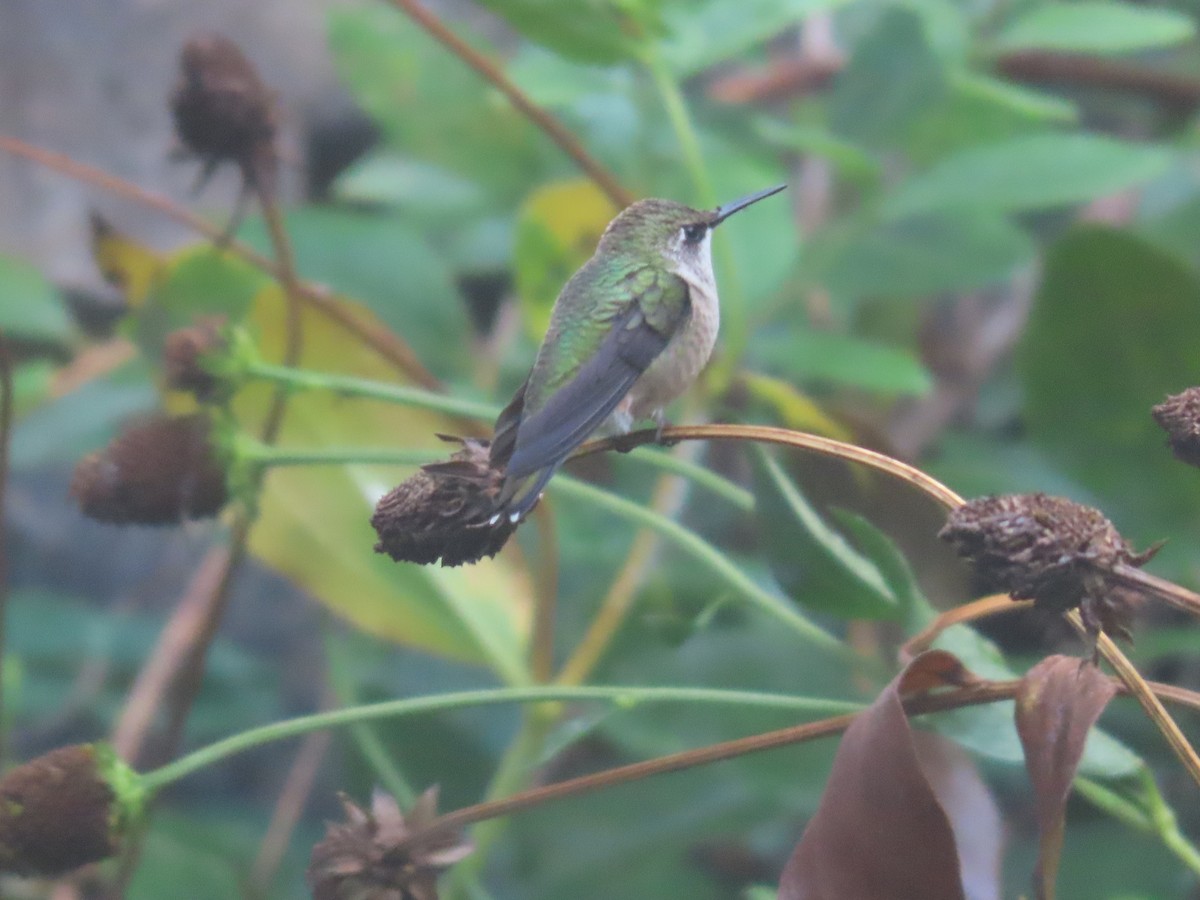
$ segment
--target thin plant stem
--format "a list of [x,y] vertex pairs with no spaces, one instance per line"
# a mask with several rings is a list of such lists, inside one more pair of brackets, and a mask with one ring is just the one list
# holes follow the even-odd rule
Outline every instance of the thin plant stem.
[[[654,83],[681,150],[684,163],[702,205],[714,208],[718,202],[704,158],[698,135],[679,84],[653,44],[648,44],[642,56],[642,61]],[[721,234],[715,238],[718,267],[722,274],[722,313],[726,358],[731,361],[736,360],[745,346],[745,299],[731,249]],[[718,364],[727,366],[731,363]]]
[[401,10],[415,23],[505,96],[515,108],[553,141],[606,195],[618,207],[627,206],[634,200],[610,171],[589,154],[576,137],[551,114],[537,105],[504,74],[500,67],[457,35],[438,16],[415,0],[388,0],[391,4]]
[[956,508],[965,502],[957,493],[919,469],[888,456],[853,444],[817,435],[769,426],[720,424],[665,427],[660,434],[652,428],[620,436],[593,440],[581,446],[573,455],[573,459],[614,449],[626,450],[660,441],[667,444],[683,440],[743,440],[787,446],[867,466],[910,484],[948,509]]
[[[416,801],[418,794],[385,748],[381,740],[369,721],[357,721],[347,724],[347,729],[359,752],[370,766],[383,788],[393,795],[402,806],[409,807]],[[344,648],[344,640],[332,631],[326,618],[323,622],[324,641],[328,663],[327,675],[330,689],[337,699],[340,708],[350,708],[358,705],[355,688],[347,666],[347,654]]]
[[[792,745],[844,732],[857,716],[857,711],[834,716],[817,721],[714,744],[535,788],[504,798],[453,811],[440,817],[428,826],[405,839],[405,844],[427,839],[431,836],[459,830],[473,823],[508,815],[571,796],[577,796],[652,777]],[[937,693],[906,698],[902,701],[908,715],[916,715],[1015,698],[1020,682],[1014,680],[981,683]]]
[[7,744],[7,710],[3,702],[5,686],[3,676],[7,634],[7,612],[9,596],[6,514],[7,491],[10,472],[10,446],[13,416],[14,393],[12,356],[7,334],[0,330],[0,758],[4,757]]
[[1155,807],[1149,812],[1105,785],[1083,777],[1077,777],[1074,782],[1075,790],[1095,806],[1116,820],[1136,830],[1152,834],[1195,875],[1200,877],[1200,852],[1180,831],[1174,812],[1162,800],[1153,784],[1153,775],[1147,770],[1142,770],[1141,777],[1144,783],[1149,781],[1151,786],[1148,799]]
[[463,418],[491,420],[498,415],[500,408],[496,405],[463,399],[415,387],[390,384],[360,377],[313,371],[255,360],[244,365],[239,372],[245,376],[271,382],[290,389],[323,390],[349,397],[365,398],[436,411]]
[[1031,600],[1013,600],[1008,594],[993,594],[975,601],[943,611],[926,627],[908,639],[901,647],[898,656],[904,666],[922,652],[930,648],[936,639],[947,629],[955,625],[979,620],[1001,614],[1031,608],[1035,602]]
[[810,621],[782,597],[762,587],[738,568],[722,553],[694,532],[642,505],[565,475],[559,475],[550,487],[559,493],[585,500],[639,525],[653,529],[706,567],[736,594],[776,620],[810,644],[821,648],[838,657],[844,657],[849,652],[842,642]]
[[[148,191],[133,183],[97,168],[78,162],[68,156],[38,147],[8,136],[0,135],[0,151],[21,157],[155,211],[206,237],[257,268],[282,281],[283,271],[277,262],[241,242],[229,239],[222,228],[193,213],[164,195]],[[363,320],[339,297],[319,285],[300,283],[300,295],[323,315],[354,336],[414,382],[436,391],[442,387],[437,378],[425,368],[411,348],[398,336],[387,329]]]
[[[1102,633],[1097,637],[1097,649],[1113,669],[1117,676],[1165,738],[1174,753],[1195,783],[1200,786],[1200,758],[1178,724],[1166,709],[1151,687],[1115,643],[1106,634]],[[1087,631],[1078,610],[1072,609],[1066,613],[1067,622],[1086,640]]]
[[387,701],[344,709],[325,711],[253,728],[198,749],[142,776],[141,784],[150,795],[192,774],[252,748],[318,730],[365,722],[497,704],[601,701],[613,703],[624,709],[664,703],[685,703],[828,714],[857,709],[861,705],[819,698],[809,698],[760,692],[681,687],[595,686],[527,686],[523,687],[485,689]]
[[[635,534],[626,558],[584,633],[560,671],[556,680],[564,684],[579,684],[585,682],[601,659],[627,617],[641,585],[658,553],[663,537],[657,530],[641,528]],[[649,507],[656,514],[673,519],[685,501],[686,495],[680,480],[660,477],[655,485]],[[654,455],[661,459],[678,460],[678,454],[661,452]]]
[[[182,740],[184,726],[201,688],[208,653],[226,609],[234,576],[244,558],[255,513],[254,509],[241,509],[230,537],[231,545],[227,566],[211,599],[200,630],[179,668],[167,730],[167,746],[172,753]],[[258,194],[274,250],[284,297],[283,348],[282,363],[286,368],[298,365],[303,348],[300,285],[291,244],[276,197],[271,191],[259,188]],[[275,443],[282,427],[290,393],[285,385],[275,385],[260,433],[260,441],[267,446]]]

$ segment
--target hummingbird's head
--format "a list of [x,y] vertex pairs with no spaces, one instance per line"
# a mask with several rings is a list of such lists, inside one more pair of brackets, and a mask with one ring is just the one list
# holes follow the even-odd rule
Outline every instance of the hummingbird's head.
[[714,228],[730,216],[756,202],[783,190],[785,184],[757,192],[712,210],[698,210],[670,200],[650,199],[639,201],[626,208],[610,223],[601,239],[598,252],[638,256],[657,255],[665,259],[670,270],[678,274],[690,283],[711,284],[713,280],[711,256],[711,235]]

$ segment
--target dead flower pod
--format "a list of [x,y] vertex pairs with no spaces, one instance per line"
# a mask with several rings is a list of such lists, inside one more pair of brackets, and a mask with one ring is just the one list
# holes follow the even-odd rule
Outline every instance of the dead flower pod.
[[1200,467],[1200,387],[1192,387],[1178,394],[1168,396],[1166,400],[1152,409],[1152,414],[1157,423],[1167,432],[1169,444],[1175,456],[1181,461],[1190,465]]
[[224,350],[227,343],[222,331],[226,320],[224,316],[205,316],[198,318],[193,325],[170,332],[164,338],[163,353],[164,376],[169,387],[178,390],[188,391],[202,401],[213,400],[218,394],[221,383],[219,378],[204,365],[205,356]]
[[492,522],[496,499],[504,475],[490,466],[488,442],[481,440],[449,438],[463,445],[447,462],[427,465],[378,501],[371,521],[380,539],[374,549],[398,561],[428,564],[440,560],[443,566],[456,566],[496,555],[517,526],[504,517]]
[[127,427],[104,450],[88,455],[77,464],[71,486],[71,493],[77,500],[83,513],[91,518],[115,524],[174,525],[185,519],[214,516],[228,499],[224,469],[216,456],[210,438],[210,423],[206,416],[197,414],[177,417],[156,416]]
[[307,875],[316,900],[437,900],[437,875],[470,854],[473,846],[454,832],[435,832],[424,838],[410,839],[436,819],[437,786],[425,791],[406,815],[392,796],[377,789],[373,795],[370,811],[366,811],[342,795],[340,799],[346,814],[346,822],[328,824],[326,836],[313,849]]
[[1128,637],[1134,594],[1114,584],[1110,576],[1116,565],[1142,566],[1159,548],[1140,554],[1134,552],[1107,518],[1098,510],[1066,499],[1038,493],[977,498],[952,511],[938,536],[954,546],[959,555],[970,560],[983,581],[995,589],[1006,591],[1015,599],[1032,599],[1038,607],[1061,613],[1077,606],[1091,636],[1104,632]]
[[275,144],[277,125],[273,94],[266,88],[252,64],[232,41],[220,35],[204,35],[190,38],[183,48],[180,59],[181,77],[172,94],[170,104],[177,133],[183,145],[203,163],[201,186],[221,162],[234,162],[240,167],[246,186],[272,193],[278,165],[278,155]]
[[124,764],[106,744],[61,747],[8,771],[0,780],[0,870],[26,875],[55,876],[114,855],[131,822],[140,814],[144,793],[139,786],[137,773]]

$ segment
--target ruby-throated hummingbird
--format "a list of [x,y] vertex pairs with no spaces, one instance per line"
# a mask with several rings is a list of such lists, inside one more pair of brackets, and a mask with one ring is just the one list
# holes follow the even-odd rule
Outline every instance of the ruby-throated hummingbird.
[[532,509],[549,479],[575,448],[607,421],[619,432],[628,432],[635,421],[651,417],[662,427],[662,408],[691,385],[709,359],[718,332],[719,308],[711,256],[711,230],[735,213],[787,187],[778,185],[705,212],[669,200],[645,199],[627,207],[607,227],[592,258],[566,283],[554,305],[550,324],[528,378],[497,420],[489,454],[491,469],[505,473],[489,524],[516,524]]

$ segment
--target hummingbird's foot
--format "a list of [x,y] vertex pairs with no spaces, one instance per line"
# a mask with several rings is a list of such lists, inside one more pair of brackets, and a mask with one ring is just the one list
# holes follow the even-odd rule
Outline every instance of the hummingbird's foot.
[[611,436],[612,446],[615,451],[619,453],[628,453],[640,446],[644,442],[638,439],[635,432],[627,432]]
[[664,439],[663,435],[664,429],[671,425],[666,420],[663,410],[659,409],[651,415],[656,425],[655,439],[655,443],[667,447],[676,445],[679,440],[670,438]]

